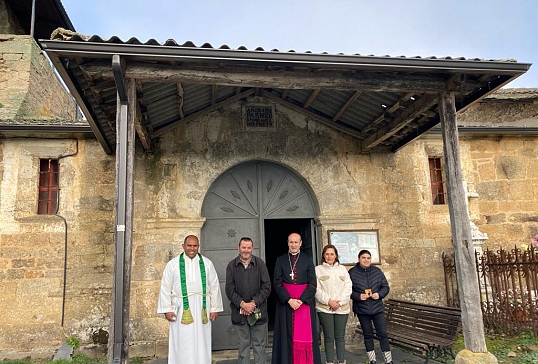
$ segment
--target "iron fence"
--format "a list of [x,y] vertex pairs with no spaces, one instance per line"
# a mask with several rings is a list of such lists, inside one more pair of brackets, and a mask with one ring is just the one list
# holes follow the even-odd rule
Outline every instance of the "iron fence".
[[[532,246],[526,250],[516,247],[510,251],[502,249],[494,251],[488,249],[481,253],[475,251],[475,260],[479,283],[482,310],[485,327],[487,329],[513,334],[524,332],[532,332],[538,335],[538,250]],[[443,254],[443,260],[447,298],[447,305],[459,308],[459,299],[457,287],[456,268],[453,254]]]

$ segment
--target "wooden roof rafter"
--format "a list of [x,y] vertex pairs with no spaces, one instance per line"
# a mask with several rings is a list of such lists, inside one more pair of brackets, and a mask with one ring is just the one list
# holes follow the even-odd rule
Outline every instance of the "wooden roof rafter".
[[92,91],[96,94],[98,94],[104,91],[108,91],[116,88],[116,85],[114,80],[108,80],[103,82],[95,83],[95,81],[91,87]]
[[406,93],[391,106],[386,106],[385,111],[382,113],[368,125],[363,128],[362,133],[365,138],[369,134],[370,130],[374,129],[386,119],[388,118],[397,111],[401,109],[404,109],[409,106],[409,102],[415,102],[414,93]]
[[397,117],[371,135],[365,138],[361,143],[361,148],[363,152],[373,148],[396,133],[403,128],[416,117],[417,114],[421,114],[423,113],[437,103],[437,95],[424,95],[423,97],[413,103],[410,107],[406,109]]
[[285,106],[291,109],[307,116],[331,128],[352,136],[357,138],[361,138],[360,133],[348,127],[337,124],[330,119],[322,116],[314,112],[307,110],[303,106],[297,105],[291,102],[284,100],[279,96],[271,92],[266,90],[262,90],[261,96]]
[[256,91],[255,88],[249,88],[247,90],[226,99],[216,103],[213,105],[194,113],[190,114],[179,120],[182,123],[173,122],[169,124],[154,131],[154,137],[158,137],[170,131],[175,129],[185,123],[188,123],[202,116],[219,109],[220,108],[231,104],[239,100],[255,94]]
[[217,91],[218,85],[216,84],[212,84],[211,87],[210,101],[211,105],[214,105],[217,101]]
[[148,151],[152,149],[152,145],[151,138],[149,134],[147,129],[144,124],[144,119],[138,99],[138,95],[141,89],[136,81],[131,79],[127,81],[127,89],[129,104],[129,110],[132,114],[132,120],[134,120],[134,124],[135,130],[145,150]]
[[311,104],[321,91],[321,88],[316,88],[318,89],[314,89],[307,100],[303,105],[304,110],[309,108]]
[[177,92],[178,100],[178,110],[180,118],[180,119],[184,119],[185,118],[183,106],[184,104],[184,91],[182,83],[178,82],[179,83],[176,83]]
[[358,90],[360,91],[356,91],[345,103],[332,118],[332,121],[337,121],[349,106],[354,103],[361,94],[362,94],[362,90]]

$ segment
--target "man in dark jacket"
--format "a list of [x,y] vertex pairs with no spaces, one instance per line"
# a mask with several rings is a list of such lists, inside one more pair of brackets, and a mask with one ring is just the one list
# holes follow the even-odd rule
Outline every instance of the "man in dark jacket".
[[231,305],[231,319],[236,331],[238,342],[238,364],[250,364],[250,347],[252,344],[255,364],[265,364],[266,360],[265,348],[266,344],[268,313],[267,315],[267,302],[271,289],[271,280],[266,265],[262,259],[253,255],[253,241],[247,237],[240,238],[238,247],[239,255],[228,264],[226,271],[226,282],[225,291]]
[[374,348],[372,322],[375,327],[386,364],[392,364],[393,362],[386,330],[386,321],[382,299],[389,294],[389,286],[386,277],[379,267],[371,265],[371,253],[367,250],[360,250],[358,257],[359,261],[349,272],[352,283],[352,292],[351,297],[353,301],[353,312],[358,316],[364,337],[364,342],[370,364],[376,364],[376,356]]

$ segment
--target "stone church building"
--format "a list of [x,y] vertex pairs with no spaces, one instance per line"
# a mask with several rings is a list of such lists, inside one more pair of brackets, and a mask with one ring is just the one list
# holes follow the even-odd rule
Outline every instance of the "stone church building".
[[[67,28],[50,39],[50,28],[32,38],[20,20],[25,12],[9,0],[0,1],[0,34],[0,359],[51,356],[68,337],[78,338],[85,349],[104,354],[109,337],[111,319],[118,310],[118,281],[124,286],[119,299],[127,306],[129,356],[167,356],[167,323],[155,311],[162,270],[170,259],[182,251],[181,244],[187,234],[201,236],[201,253],[212,259],[224,286],[226,263],[236,256],[239,237],[250,236],[255,242],[255,254],[265,259],[271,272],[277,256],[287,251],[287,234],[300,231],[304,249],[318,263],[322,247],[330,242],[339,247],[344,264],[355,263],[357,249],[368,247],[391,283],[391,297],[432,304],[447,304],[441,254],[453,252],[438,93],[448,91],[455,95],[461,166],[468,214],[479,249],[529,245],[538,231],[538,89],[500,89],[529,68],[529,64],[505,61],[328,55],[306,53],[220,48],[204,45],[129,41],[77,35],[59,1],[56,15],[47,14],[56,27]],[[213,328],[215,349],[235,347],[227,302]],[[118,256],[118,242],[124,242],[123,261]],[[80,119],[76,103],[86,117]]]

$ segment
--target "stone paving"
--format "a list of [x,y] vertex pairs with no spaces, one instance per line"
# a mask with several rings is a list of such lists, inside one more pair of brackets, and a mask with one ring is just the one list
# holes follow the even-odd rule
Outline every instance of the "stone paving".
[[[346,342],[346,364],[361,364],[368,363],[362,339],[359,335],[352,335]],[[396,364],[423,364],[426,358],[414,355],[397,347],[392,347],[393,361]],[[213,364],[237,364],[237,350],[224,350],[220,351],[214,351],[212,360]],[[167,364],[167,358],[153,359],[145,364]],[[376,341],[376,350],[378,363],[382,364],[383,362],[380,349]],[[267,348],[267,364],[271,364],[271,348]],[[323,364],[325,364],[325,358],[323,349],[322,347],[321,358]],[[430,359],[430,363],[436,363],[436,362]],[[254,362],[251,358],[251,363],[255,363]]]

